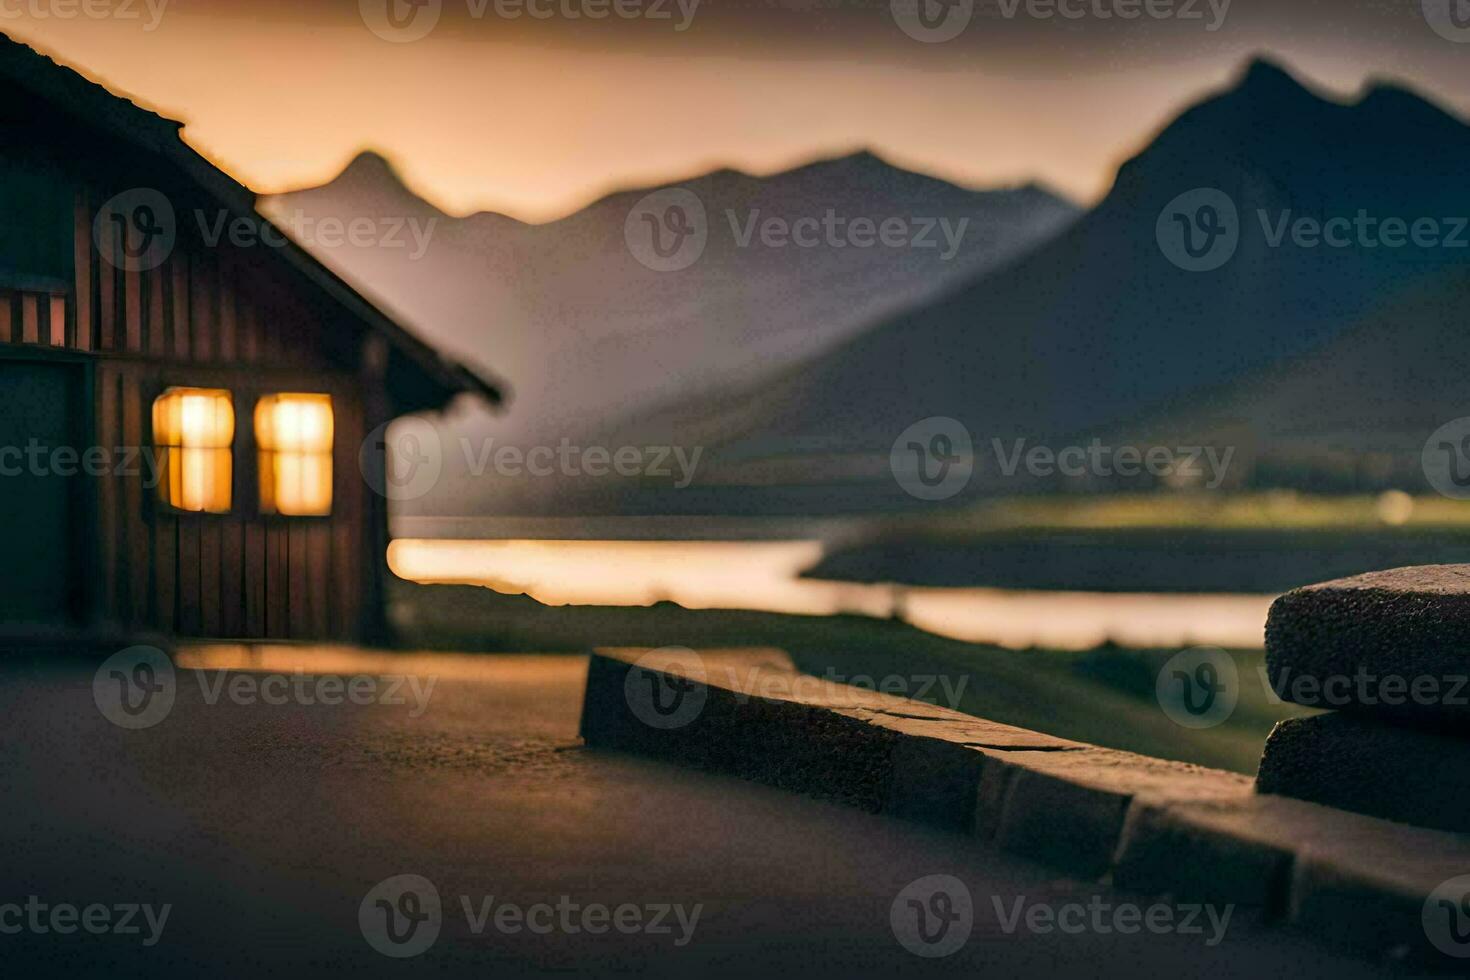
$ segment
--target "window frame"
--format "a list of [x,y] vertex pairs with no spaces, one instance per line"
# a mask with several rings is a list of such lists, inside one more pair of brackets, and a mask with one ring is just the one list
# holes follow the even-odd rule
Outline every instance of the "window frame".
[[[274,518],[294,521],[307,520],[332,520],[338,504],[338,418],[340,399],[336,393],[317,385],[291,388],[272,387],[263,388],[254,395],[250,411],[250,439],[252,446],[251,464],[253,477],[251,485],[254,492],[254,515],[261,518]],[[276,510],[265,510],[260,492],[262,472],[261,465],[262,455],[281,451],[263,449],[259,444],[256,428],[256,415],[264,399],[291,395],[308,396],[321,396],[327,399],[332,422],[332,443],[328,451],[301,455],[325,455],[330,465],[331,477],[329,486],[330,500],[326,512],[321,514],[286,514]]]
[[[227,514],[176,510],[160,500],[156,488],[144,488],[144,514],[147,519],[166,518],[197,524],[234,521],[270,525],[329,523],[336,519],[346,497],[347,482],[357,473],[356,447],[345,457],[341,423],[344,411],[361,411],[362,400],[354,377],[338,373],[310,374],[281,369],[268,364],[250,365],[248,378],[239,367],[218,364],[177,362],[162,366],[141,387],[144,440],[147,451],[152,452],[156,445],[151,408],[154,401],[170,388],[187,387],[229,390],[234,402],[236,421],[232,475],[232,508]],[[256,404],[265,396],[283,393],[319,393],[331,396],[334,418],[332,509],[329,514],[296,516],[264,512],[259,497],[259,448],[256,442],[253,419]]]

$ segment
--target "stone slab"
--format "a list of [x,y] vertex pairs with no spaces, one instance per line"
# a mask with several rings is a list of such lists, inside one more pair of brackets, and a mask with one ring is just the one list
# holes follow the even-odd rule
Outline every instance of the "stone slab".
[[1370,573],[1296,589],[1278,598],[1270,609],[1266,628],[1267,672],[1272,686],[1282,699],[1307,706],[1378,715],[1411,724],[1470,731],[1470,564],[1410,567]]
[[1259,791],[1287,796],[1412,825],[1470,834],[1470,739],[1416,729],[1345,713],[1331,713],[1280,722],[1268,737],[1258,775]]

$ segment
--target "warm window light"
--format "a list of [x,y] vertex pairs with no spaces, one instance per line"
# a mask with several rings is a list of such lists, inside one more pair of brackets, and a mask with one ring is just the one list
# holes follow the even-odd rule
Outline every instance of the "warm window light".
[[292,516],[327,516],[332,508],[332,453],[334,437],[334,418],[330,395],[284,393],[265,396],[258,402],[255,413],[256,438],[260,452],[260,501],[263,512]]
[[228,391],[216,389],[170,388],[155,400],[153,407],[153,436],[163,466],[158,494],[164,503],[178,510],[207,513],[228,513],[232,504],[232,455],[230,447],[234,438],[235,418],[232,397]]

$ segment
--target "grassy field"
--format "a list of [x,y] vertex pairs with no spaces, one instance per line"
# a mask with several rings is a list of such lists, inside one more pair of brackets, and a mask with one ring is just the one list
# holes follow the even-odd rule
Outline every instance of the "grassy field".
[[[1087,652],[1014,651],[944,639],[896,622],[853,617],[810,617],[734,611],[690,610],[666,603],[650,607],[548,607],[523,596],[506,596],[475,586],[423,586],[397,581],[390,594],[390,609],[406,646],[483,651],[585,651],[595,646],[777,647],[787,651],[803,671],[859,685],[898,684],[913,695],[928,687],[926,699],[989,719],[1106,746],[1254,774],[1264,740],[1275,721],[1303,713],[1287,705],[1271,703],[1257,670],[1261,653],[1233,653],[1242,684],[1238,707],[1226,723],[1210,729],[1189,731],[1165,717],[1153,696],[1157,672],[1175,650],[1127,650],[1110,646]],[[952,704],[946,692],[959,695]]]

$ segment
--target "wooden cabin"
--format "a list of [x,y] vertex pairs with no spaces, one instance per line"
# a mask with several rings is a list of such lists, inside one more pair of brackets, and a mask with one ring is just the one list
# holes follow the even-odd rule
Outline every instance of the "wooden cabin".
[[[13,633],[91,631],[214,637],[364,640],[382,635],[387,531],[382,425],[403,414],[439,409],[464,392],[498,402],[499,389],[415,339],[257,214],[255,196],[182,142],[179,123],[152,114],[23,45],[0,39],[0,326],[0,514],[9,546],[0,565],[0,628]],[[214,234],[229,225],[256,228],[257,236]]]

